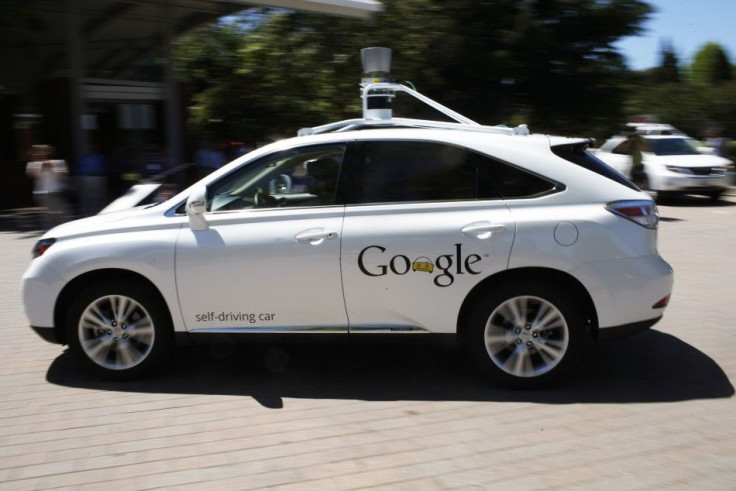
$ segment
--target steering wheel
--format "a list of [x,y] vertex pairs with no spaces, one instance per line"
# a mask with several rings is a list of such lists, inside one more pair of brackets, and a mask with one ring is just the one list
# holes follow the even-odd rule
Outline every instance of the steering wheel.
[[253,208],[266,208],[277,207],[284,203],[286,199],[279,199],[274,197],[263,191],[259,188],[257,192],[254,195],[253,199],[254,203]]
[[285,174],[281,174],[276,180],[276,189],[278,193],[290,193],[292,189],[292,179],[289,175]]

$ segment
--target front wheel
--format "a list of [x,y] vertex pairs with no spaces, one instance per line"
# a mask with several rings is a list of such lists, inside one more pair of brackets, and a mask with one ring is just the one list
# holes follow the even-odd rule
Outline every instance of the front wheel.
[[708,194],[708,198],[709,196],[711,202],[714,203],[718,203],[720,200],[723,193],[722,189],[717,191],[713,191],[709,193]]
[[173,344],[173,332],[167,309],[159,296],[146,285],[135,282],[105,282],[91,284],[76,297],[67,315],[66,332],[71,351],[92,371],[102,377],[122,380],[137,378],[154,369],[168,354]]
[[537,282],[521,282],[498,289],[490,290],[479,296],[470,315],[468,346],[471,356],[478,367],[494,380],[504,385],[523,387],[541,386],[556,380],[577,364],[586,345],[586,335],[580,311],[561,289],[553,288]]

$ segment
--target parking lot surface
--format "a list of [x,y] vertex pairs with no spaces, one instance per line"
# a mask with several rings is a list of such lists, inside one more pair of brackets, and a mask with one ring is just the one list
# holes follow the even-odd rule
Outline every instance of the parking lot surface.
[[218,346],[181,349],[165,370],[153,379],[124,383],[97,381],[79,369],[63,347],[42,342],[27,326],[20,299],[20,277],[29,262],[31,247],[39,235],[22,215],[0,215],[0,481],[3,489],[87,488],[91,489],[216,488],[350,489],[355,488],[416,489],[651,489],[736,489],[736,402],[733,385],[736,375],[736,198],[732,194],[716,205],[700,198],[681,198],[660,206],[659,251],[675,268],[675,289],[664,319],[651,330],[631,337],[600,344],[572,380],[548,389],[531,391],[501,389],[478,379],[465,358],[451,349],[403,346]]

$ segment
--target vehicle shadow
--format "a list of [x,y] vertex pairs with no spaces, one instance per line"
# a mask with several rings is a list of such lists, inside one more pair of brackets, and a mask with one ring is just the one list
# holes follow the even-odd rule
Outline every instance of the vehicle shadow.
[[84,372],[66,351],[53,362],[47,373],[49,383],[65,386],[123,392],[236,395],[250,396],[268,408],[282,408],[287,398],[388,401],[393,400],[528,402],[548,404],[597,403],[654,403],[698,399],[727,398],[734,395],[734,388],[721,368],[708,356],[673,336],[651,330],[625,339],[601,343],[569,380],[549,388],[537,390],[518,390],[494,386],[478,376],[462,353],[453,349],[428,346],[370,345],[214,345],[179,349],[167,367],[149,379],[129,382],[101,381]]
[[676,195],[672,196],[668,196],[657,200],[657,205],[665,207],[729,207],[736,206],[736,202],[732,201],[733,197],[729,196],[723,196],[719,201],[715,202],[708,197],[693,195]]

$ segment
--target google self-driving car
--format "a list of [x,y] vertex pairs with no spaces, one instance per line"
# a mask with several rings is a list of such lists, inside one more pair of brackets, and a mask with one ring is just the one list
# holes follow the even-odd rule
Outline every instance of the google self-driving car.
[[[34,246],[34,258],[22,279],[23,299],[31,327],[47,341],[64,344],[95,374],[121,379],[143,376],[164,361],[175,345],[223,337],[246,340],[252,335],[303,336],[357,340],[375,336],[427,339],[449,337],[469,353],[480,371],[499,383],[521,386],[543,385],[573,371],[591,340],[608,338],[650,327],[663,316],[673,283],[673,270],[657,251],[658,210],[649,196],[586,151],[587,139],[532,135],[524,128],[481,126],[402,85],[385,81],[386,68],[370,66],[370,52],[362,92],[364,117],[303,130],[297,137],[276,142],[244,155],[163,203],[81,219],[49,230]],[[389,100],[400,92],[415,96],[457,121],[448,122],[392,118]]]

